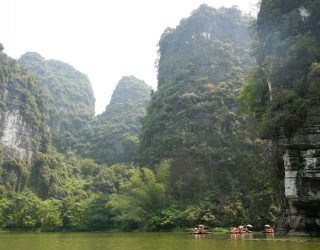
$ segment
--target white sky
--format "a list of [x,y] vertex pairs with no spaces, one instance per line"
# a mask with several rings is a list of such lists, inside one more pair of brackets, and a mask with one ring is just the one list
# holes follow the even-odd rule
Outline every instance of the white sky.
[[246,13],[255,13],[258,0],[0,0],[0,21],[1,25],[0,34],[0,42],[5,46],[5,53],[12,57],[17,59],[24,53],[28,51],[34,51],[39,53],[47,59],[56,59],[66,62],[87,75],[90,79],[96,99],[96,114],[102,113],[109,102],[113,91],[118,81],[125,75],[133,75],[143,80],[155,89],[157,85],[154,64],[157,57],[157,44],[162,33],[167,27],[176,27],[181,19],[189,16],[191,12],[204,2],[213,7],[230,6],[236,5]]

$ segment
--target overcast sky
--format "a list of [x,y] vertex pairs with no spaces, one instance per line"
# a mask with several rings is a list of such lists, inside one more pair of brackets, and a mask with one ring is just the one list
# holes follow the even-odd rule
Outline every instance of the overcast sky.
[[255,13],[258,0],[0,0],[1,13],[0,18],[1,27],[0,32],[0,42],[5,46],[5,53],[12,57],[17,59],[24,53],[28,51],[38,52],[47,59],[57,59],[70,64],[82,72],[88,75],[93,88],[96,100],[96,114],[102,113],[109,102],[113,91],[118,81],[125,75],[133,75],[143,80],[155,89],[157,85],[154,64],[157,57],[157,44],[164,29],[168,27],[176,27],[181,19],[189,16],[191,12],[204,2],[213,7],[230,6],[236,5],[246,13]]

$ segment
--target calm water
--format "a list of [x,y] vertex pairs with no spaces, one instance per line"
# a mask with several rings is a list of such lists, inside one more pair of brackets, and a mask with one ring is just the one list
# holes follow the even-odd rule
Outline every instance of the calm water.
[[233,236],[222,234],[216,234],[198,237],[184,233],[16,233],[0,232],[0,250],[100,250],[104,249],[113,250],[184,250],[243,250],[241,249],[250,250],[320,250],[320,238],[296,238],[284,237],[280,238],[274,237],[269,237],[261,234]]

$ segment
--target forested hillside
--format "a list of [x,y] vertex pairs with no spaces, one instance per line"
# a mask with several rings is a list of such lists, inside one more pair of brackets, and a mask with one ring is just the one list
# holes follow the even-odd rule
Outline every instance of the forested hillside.
[[251,38],[249,33],[250,17],[242,16],[240,12],[237,8],[224,8],[218,9],[210,8],[206,5],[201,5],[198,9],[193,11],[191,16],[185,19],[181,20],[180,24],[175,29],[171,28],[167,28],[162,35],[159,44],[158,77],[158,83],[159,87],[165,84],[172,83],[186,79],[197,80],[200,78],[206,78],[211,82],[233,81],[242,77],[250,65],[252,66],[253,60],[250,56],[250,45]]
[[34,52],[28,52],[21,56],[21,57],[18,61],[32,72],[39,80],[40,86],[45,94],[48,103],[49,111],[49,125],[52,136],[52,142],[59,151],[64,152],[73,148],[73,144],[77,143],[77,135],[87,122],[93,120],[95,114],[94,109],[94,97],[91,85],[87,76],[67,64],[57,60],[46,60],[40,55]]
[[[249,220],[261,225],[265,221],[273,221],[275,213],[268,159],[269,154],[265,143],[256,137],[252,120],[240,115],[236,98],[253,61],[249,56],[250,39],[249,32],[249,21],[237,8],[225,9],[215,9],[202,4],[189,18],[181,21],[175,29],[167,29],[160,39],[159,46],[160,53],[158,78],[159,82],[158,90],[153,96],[143,123],[143,133],[141,139],[141,153],[144,164],[152,166],[166,159],[171,160],[170,185],[170,193],[179,209],[189,209],[198,215],[198,221],[213,222],[221,226],[226,226],[231,223],[243,223]],[[260,212],[257,217],[257,208]]]
[[110,165],[117,163],[125,163],[130,164],[137,163],[139,142],[139,137],[141,130],[141,120],[145,114],[147,105],[150,99],[151,89],[145,82],[132,76],[126,76],[119,81],[116,88],[113,93],[110,103],[102,114],[97,116],[95,120],[84,129],[81,134],[81,142],[79,149],[80,154],[91,158],[98,162]]
[[[250,41],[249,29],[250,19],[235,8],[215,9],[203,4],[174,29],[166,29],[159,42],[158,90],[153,94],[145,116],[145,108],[149,100],[151,90],[144,82],[133,77],[122,77],[105,112],[92,121],[85,123],[91,119],[91,92],[83,94],[88,84],[82,75],[74,71],[71,67],[55,61],[46,61],[35,53],[28,53],[19,60],[36,74],[49,94],[50,120],[55,145],[59,151],[66,152],[66,156],[58,154],[52,146],[47,154],[38,153],[30,169],[29,182],[24,193],[14,193],[4,184],[2,204],[12,209],[2,210],[4,228],[33,228],[38,227],[51,229],[66,228],[73,229],[108,228],[156,230],[188,226],[198,223],[205,223],[210,226],[222,227],[249,222],[259,225],[274,222],[277,210],[272,190],[272,175],[268,161],[269,154],[265,142],[258,139],[254,132],[252,119],[240,116],[236,98],[253,63],[249,55]],[[18,206],[24,206],[32,215],[21,214],[18,221],[9,220]],[[140,164],[142,168],[128,167],[123,165],[103,166],[82,157],[87,157],[109,165],[117,163]],[[26,203],[17,204],[16,199],[23,199]],[[46,213],[53,214],[54,218],[46,218]],[[142,117],[142,130],[140,135],[140,121]],[[29,217],[33,218],[32,223],[25,220]],[[28,203],[29,199],[33,200],[32,204]]]
[[94,98],[88,77],[71,66],[56,60],[46,60],[36,53],[26,53],[17,61],[4,54],[0,43],[0,229],[11,230],[142,230],[146,231],[181,230],[200,224],[219,228],[251,223],[258,229],[266,224],[279,225],[287,232],[316,232],[319,228],[319,139],[320,113],[319,94],[320,68],[319,1],[305,0],[262,0],[257,19],[244,15],[236,7],[215,9],[204,4],[195,10],[176,27],[165,29],[159,41],[157,66],[158,74],[158,87],[155,92],[143,81],[131,76],[125,76],[120,80],[104,113],[94,118]]
[[[236,98],[253,64],[253,59],[249,56],[251,40],[249,32],[250,19],[235,8],[215,9],[202,4],[189,18],[183,19],[177,27],[166,29],[159,42],[158,89],[149,101],[151,89],[142,81],[130,76],[121,79],[105,112],[92,121],[92,95],[87,78],[69,66],[56,61],[46,60],[34,53],[28,53],[19,60],[36,74],[47,93],[49,102],[49,126],[53,136],[53,144],[62,154],[57,154],[55,147],[50,147],[48,153],[38,153],[32,163],[24,191],[16,193],[8,187],[6,180],[2,182],[2,228],[41,228],[45,230],[68,229],[103,229],[118,228],[124,230],[142,229],[147,230],[167,230],[177,227],[192,226],[196,223],[204,223],[210,226],[222,227],[249,222],[257,226],[274,222],[277,210],[273,189],[273,179],[269,159],[270,153],[265,142],[256,137],[253,120],[240,114]],[[24,211],[14,220],[10,220],[17,209]],[[139,164],[142,168],[136,168],[131,164]],[[147,116],[144,109],[148,103]],[[116,163],[124,163],[132,166],[120,165]],[[25,201],[17,204],[17,200]]]
[[262,136],[269,138],[275,138],[281,135],[289,135],[296,131],[305,121],[307,109],[319,100],[319,88],[318,84],[320,67],[318,63],[320,59],[319,30],[319,1],[262,1],[257,23],[257,29],[258,37],[255,49],[255,54],[257,59],[258,67],[253,76],[254,81],[243,90],[242,97],[248,111],[255,115],[258,120],[258,130]]
[[[102,151],[96,160],[127,162],[131,164],[137,158],[138,136],[140,125],[139,120],[144,114],[151,90],[144,82],[133,77],[124,77],[119,83],[110,104],[104,113],[94,121],[88,105],[91,94],[84,90],[89,86],[85,77],[68,65],[58,62],[46,61],[36,53],[28,53],[19,60],[28,65],[29,70],[3,53],[3,47],[0,43],[1,101],[1,114],[0,182],[0,228],[10,230],[103,230],[116,228],[130,230],[137,228],[136,224],[132,225],[129,219],[122,221],[119,217],[118,206],[109,204],[112,195],[123,190],[125,185],[142,172],[138,168],[117,164],[110,166],[95,163],[93,159],[84,159],[86,153],[76,154],[71,150],[83,149],[81,142],[86,143],[88,151],[96,157],[92,148]],[[111,139],[123,148],[115,148],[113,144],[94,146],[95,142],[105,143],[104,137]],[[82,136],[88,136],[86,128],[94,132],[82,142]],[[52,146],[50,139],[51,135],[55,142]],[[81,111],[83,106],[87,108],[82,115]],[[73,87],[80,91],[73,94]],[[151,178],[155,175],[149,171]],[[33,76],[32,71],[38,73]],[[119,130],[115,129],[117,123]],[[57,149],[63,153],[58,153]]]

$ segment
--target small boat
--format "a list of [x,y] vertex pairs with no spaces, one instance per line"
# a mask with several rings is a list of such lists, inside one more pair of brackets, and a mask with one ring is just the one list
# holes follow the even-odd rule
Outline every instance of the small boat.
[[230,227],[230,230],[226,233],[229,234],[240,234],[240,228],[238,227]]
[[229,234],[242,234],[240,232],[236,232],[229,231],[225,233]]
[[264,227],[264,231],[262,231],[262,233],[273,234],[274,233],[274,229],[269,225],[265,225]]
[[197,225],[199,226],[195,227],[193,232],[190,233],[193,234],[209,234],[211,233],[205,230],[205,226],[203,225]]
[[243,234],[247,232],[246,228],[242,226],[238,226],[240,227],[230,227],[230,230],[226,233],[229,234]]

